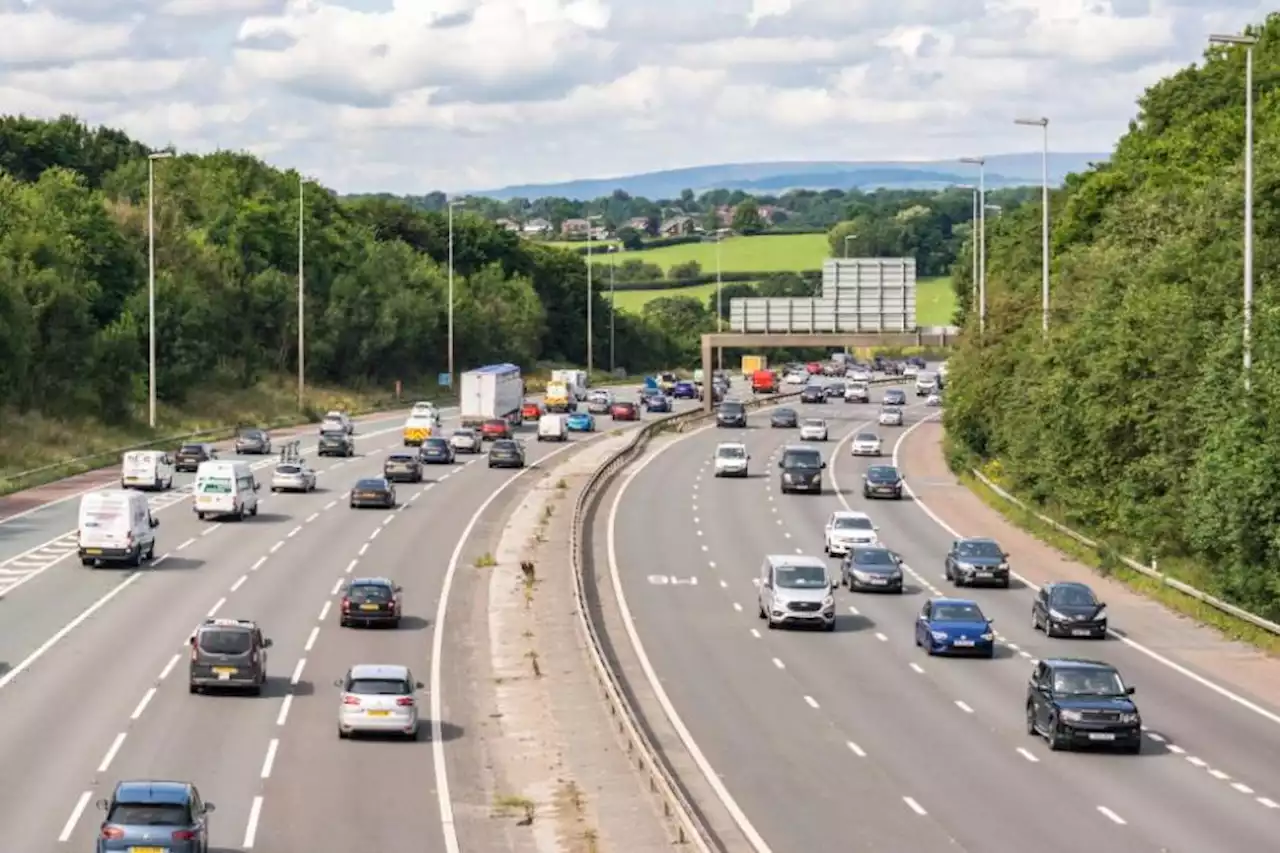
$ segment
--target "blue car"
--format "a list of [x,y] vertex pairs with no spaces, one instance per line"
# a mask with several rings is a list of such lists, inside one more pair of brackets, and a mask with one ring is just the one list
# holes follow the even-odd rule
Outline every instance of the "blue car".
[[195,786],[189,783],[172,781],[121,781],[116,786],[110,799],[99,800],[97,806],[106,812],[97,840],[97,853],[108,853],[154,849],[164,850],[168,853],[207,853],[209,840],[207,818],[214,809],[214,804],[203,800]]
[[566,426],[568,431],[573,432],[595,432],[595,421],[594,416],[586,412],[576,412],[568,416]]
[[676,399],[697,399],[698,395],[698,389],[694,382],[687,381],[680,381],[675,383],[670,396]]
[[669,413],[673,410],[671,400],[664,395],[659,394],[646,398],[645,404],[648,411],[652,413]]
[[915,634],[915,644],[925,649],[929,655],[947,654],[970,655],[990,658],[994,657],[995,644],[991,621],[985,616],[976,602],[970,600],[947,598],[934,598],[925,603],[916,621]]

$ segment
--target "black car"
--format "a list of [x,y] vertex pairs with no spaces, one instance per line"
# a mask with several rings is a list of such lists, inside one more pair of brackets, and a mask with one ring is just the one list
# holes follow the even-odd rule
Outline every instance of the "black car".
[[519,442],[511,439],[498,439],[491,445],[488,456],[488,468],[504,467],[525,468],[525,452]]
[[401,603],[398,597],[401,588],[388,578],[357,578],[350,581],[343,593],[340,614],[340,627],[351,627],[359,625],[386,625],[393,628],[398,627],[401,619]]
[[821,494],[823,490],[822,472],[827,466],[819,451],[810,447],[796,446],[789,446],[784,449],[778,465],[782,472],[780,476],[780,490],[784,495],[796,491],[803,491]]
[[882,405],[887,406],[905,406],[907,403],[907,398],[905,393],[902,389],[894,388],[890,388],[885,391],[882,399]]
[[825,403],[827,399],[826,393],[821,385],[809,384],[801,391],[800,398],[800,403],[816,404]]
[[1090,587],[1085,584],[1076,582],[1053,582],[1043,585],[1033,602],[1032,609],[1033,629],[1044,631],[1048,637],[1075,637],[1104,639],[1107,634],[1107,616],[1105,603],[1098,600]]
[[453,464],[456,458],[454,449],[448,440],[440,437],[431,437],[424,441],[419,450],[419,458],[423,464]]
[[1130,754],[1140,754],[1142,746],[1141,715],[1132,697],[1135,688],[1125,685],[1118,671],[1107,663],[1075,659],[1050,659],[1040,661],[1035,668],[1028,686],[1026,704],[1027,734],[1045,738],[1051,750],[1071,749],[1080,746],[1100,746],[1114,748]]
[[988,538],[967,538],[954,541],[945,559],[944,569],[945,577],[957,586],[978,585],[994,585],[1008,588],[1010,584],[1010,569],[1007,561],[1008,555],[996,541]]
[[394,452],[389,454],[384,463],[384,478],[390,482],[403,482],[420,483],[423,479],[423,467],[418,455],[412,452]]
[[799,419],[796,410],[789,408],[779,408],[772,413],[770,419],[770,424],[772,428],[798,428]]
[[218,459],[217,452],[210,443],[184,443],[174,455],[175,465],[175,470],[179,472],[195,472],[202,462]]
[[717,410],[716,419],[717,427],[733,427],[744,428],[748,427],[747,413],[743,402],[732,400],[723,401]]
[[903,496],[903,483],[898,469],[891,465],[874,465],[869,467],[863,477],[863,499],[880,498],[888,498],[896,500],[901,500]]
[[356,482],[350,493],[350,508],[376,507],[390,509],[395,508],[397,504],[396,494],[394,485],[385,478],[365,478]]
[[245,455],[253,454],[260,455],[269,455],[272,451],[272,446],[270,438],[267,432],[261,429],[247,428],[238,431],[235,441],[235,453]]
[[855,545],[843,559],[841,583],[851,590],[894,592],[901,594],[904,588],[901,561],[897,554],[884,547]]
[[354,455],[354,439],[344,430],[330,430],[321,433],[317,447],[317,455],[322,457],[327,456],[335,456],[350,457]]

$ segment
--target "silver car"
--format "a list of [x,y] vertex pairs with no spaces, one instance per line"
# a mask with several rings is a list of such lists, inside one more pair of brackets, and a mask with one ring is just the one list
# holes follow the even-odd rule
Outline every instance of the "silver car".
[[352,667],[343,678],[334,682],[341,691],[338,715],[338,733],[340,738],[345,739],[357,734],[372,733],[398,735],[409,740],[416,739],[420,719],[416,695],[425,686],[420,682],[415,681],[409,669],[402,665],[361,664]]
[[279,463],[273,470],[270,485],[271,491],[276,493],[283,492],[311,492],[316,488],[317,478],[316,472],[303,461]]
[[454,431],[450,438],[450,444],[456,453],[480,453],[482,448],[482,441],[480,436],[474,429],[466,428],[461,428]]
[[260,429],[242,429],[236,436],[234,448],[237,454],[247,455],[251,454],[268,455],[272,453],[272,443],[267,432]]
[[878,422],[880,426],[903,426],[903,414],[902,409],[895,407],[883,407],[879,413]]
[[815,557],[792,555],[770,555],[765,558],[759,579],[758,598],[758,616],[767,621],[770,629],[794,625],[805,625],[831,631],[835,630],[835,583],[830,576],[825,561]]
[[828,427],[825,419],[807,419],[801,423],[800,430],[800,438],[804,441],[827,441],[828,437]]

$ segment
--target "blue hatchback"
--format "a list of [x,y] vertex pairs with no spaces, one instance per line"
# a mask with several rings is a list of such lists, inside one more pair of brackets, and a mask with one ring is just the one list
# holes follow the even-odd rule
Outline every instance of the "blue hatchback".
[[98,800],[97,806],[106,812],[97,843],[97,853],[112,853],[116,851],[162,850],[168,853],[208,853],[209,847],[207,817],[215,808],[213,803],[205,802],[193,784],[173,781],[120,781],[109,799]]
[[923,648],[931,655],[943,654],[972,655],[990,658],[994,656],[995,643],[991,622],[983,613],[977,603],[971,600],[947,598],[934,598],[925,603],[916,621],[915,640],[916,645]]
[[698,390],[695,383],[687,381],[679,381],[674,386],[670,395],[676,399],[696,399],[698,396]]
[[571,432],[595,432],[595,419],[590,413],[584,412],[577,412],[569,415],[566,424],[567,430]]
[[664,395],[660,394],[648,397],[645,403],[647,410],[651,413],[668,413],[672,411],[672,407],[671,400]]

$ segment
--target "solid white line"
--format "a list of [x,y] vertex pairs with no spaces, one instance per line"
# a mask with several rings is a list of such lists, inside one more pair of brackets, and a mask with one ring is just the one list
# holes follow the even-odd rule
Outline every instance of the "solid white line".
[[156,694],[158,688],[152,687],[145,692],[130,716],[130,720],[138,720],[142,715],[149,704]]
[[254,845],[263,803],[263,797],[259,795],[253,798],[244,836],[241,847],[245,849],[251,849]]
[[189,538],[179,545],[174,551],[179,551],[183,550],[196,542],[196,538]]
[[359,556],[364,556],[368,550],[369,544],[366,542],[360,546],[358,553]]
[[295,686],[300,682],[302,673],[304,669],[307,659],[303,657],[299,659],[291,676],[290,683],[291,686]]
[[93,792],[90,790],[85,790],[79,797],[68,819],[64,825],[58,837],[59,843],[64,843],[69,840],[78,822],[88,805],[92,797]]
[[1017,752],[1021,755],[1028,761],[1034,763],[1038,763],[1039,759],[1027,749],[1022,747],[1017,748]]
[[336,581],[331,591],[331,595],[336,595],[341,589],[345,581],[344,577],[339,577]]
[[818,702],[811,696],[805,694],[804,698],[805,702],[811,707],[815,709],[820,707]]
[[1112,810],[1104,806],[1097,806],[1097,810],[1106,817],[1118,825],[1125,825],[1127,822]]
[[120,732],[116,736],[97,769],[98,774],[106,772],[112,762],[123,744],[127,736],[126,732]]
[[270,740],[262,766],[260,777],[265,780],[270,777],[279,744],[279,740],[274,738]]
[[180,661],[183,656],[180,654],[174,654],[161,671],[157,680],[162,681],[168,677]]
[[220,609],[227,601],[226,597],[221,597],[210,609],[205,616],[208,618],[213,618]]
[[261,557],[251,566],[250,571],[256,571],[266,562],[267,558],[266,556]]
[[304,647],[304,651],[308,652],[312,651],[319,634],[319,626],[315,626],[311,629]]
[[970,714],[974,713],[974,709],[964,702],[960,700],[955,700],[955,705],[961,710],[966,713]]
[[331,606],[331,602],[326,600],[323,605],[319,613],[318,620],[319,621],[323,622],[330,610]]
[[911,797],[904,795],[903,800],[906,805],[917,814],[921,816],[927,815],[926,810],[915,800]]
[[248,575],[244,574],[230,587],[230,591],[233,592],[237,591],[248,579]]
[[856,742],[848,741],[846,745],[856,756],[866,758],[866,753]]
[[290,693],[285,696],[276,720],[276,726],[284,726],[295,694]]

